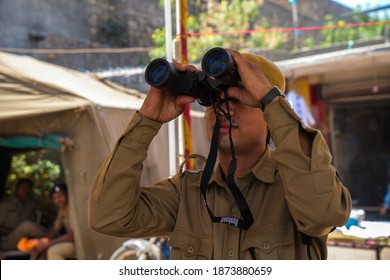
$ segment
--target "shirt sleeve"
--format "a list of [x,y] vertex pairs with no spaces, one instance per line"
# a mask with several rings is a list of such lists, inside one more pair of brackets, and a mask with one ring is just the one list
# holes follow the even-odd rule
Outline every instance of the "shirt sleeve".
[[142,173],[143,165],[150,143],[157,134],[162,124],[142,117],[136,112],[124,132],[118,140],[113,150],[96,176],[92,191],[89,209],[89,224],[92,229],[105,234],[122,237],[144,237],[146,230],[149,235],[162,235],[172,230],[174,225],[178,203],[178,194],[174,178],[161,181],[151,186],[140,186],[140,178]]
[[[273,102],[268,105],[264,113],[264,116],[268,124],[275,147],[273,155],[279,173],[282,178],[285,188],[285,194],[290,212],[299,230],[311,236],[321,236],[327,234],[333,226],[343,226],[349,217],[351,209],[351,198],[348,190],[341,182],[332,163],[332,157],[328,147],[321,133],[315,129],[307,128],[292,109],[288,101],[281,97],[278,102]],[[300,128],[313,135],[312,149],[310,158],[302,152],[299,139],[299,130]]]

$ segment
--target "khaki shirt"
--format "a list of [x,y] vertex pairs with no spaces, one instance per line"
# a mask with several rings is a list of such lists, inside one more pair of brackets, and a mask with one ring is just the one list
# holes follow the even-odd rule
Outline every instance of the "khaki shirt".
[[[331,163],[331,155],[321,134],[315,130],[303,128],[315,134],[313,142],[311,159],[304,155],[301,150],[298,138],[300,120],[285,99],[267,105],[264,116],[268,123],[276,150],[268,149],[256,165],[236,182],[247,201],[254,218],[254,222],[247,232],[226,224],[215,224],[211,222],[200,189],[200,181],[203,171],[195,172],[187,171],[149,186],[140,186],[139,181],[149,145],[162,124],[146,119],[136,113],[96,177],[91,196],[89,221],[91,228],[99,232],[110,235],[129,238],[170,235],[171,259],[252,259],[251,250],[257,259],[307,259],[306,247],[302,242],[301,231],[313,237],[311,253],[313,259],[327,259],[326,239],[328,234],[333,226],[341,226],[347,221],[351,208],[351,199],[348,191],[339,180]],[[240,217],[240,212],[217,166],[207,189],[207,203],[215,216],[231,216]]]
[[37,203],[33,198],[29,198],[25,200],[22,204],[16,197],[12,196],[13,197],[7,197],[2,200],[0,204],[0,225],[10,229],[14,229],[21,223],[26,220],[37,221],[37,214],[39,207]]
[[71,227],[70,216],[69,205],[65,205],[67,206],[61,207],[59,209],[56,218],[54,222],[53,227],[58,231],[59,231],[63,228],[65,228],[66,231],[69,232],[73,229]]

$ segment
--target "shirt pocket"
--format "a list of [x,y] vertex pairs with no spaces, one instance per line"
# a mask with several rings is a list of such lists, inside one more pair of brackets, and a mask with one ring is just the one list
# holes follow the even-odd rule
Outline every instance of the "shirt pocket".
[[253,251],[255,259],[275,260],[280,259],[294,259],[294,239],[293,222],[287,222],[276,224],[259,226],[252,228],[245,233],[242,243],[242,250],[244,250],[244,255],[246,259],[252,257],[250,252]]
[[178,260],[208,260],[212,258],[213,241],[212,236],[203,236],[195,233],[180,229],[175,229],[170,238],[168,242],[171,248],[171,259]]

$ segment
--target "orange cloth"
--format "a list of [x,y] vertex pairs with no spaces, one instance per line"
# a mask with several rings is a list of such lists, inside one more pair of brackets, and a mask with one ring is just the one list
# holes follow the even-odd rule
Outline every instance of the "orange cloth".
[[39,242],[47,243],[49,240],[48,238],[44,238],[30,239],[24,237],[20,239],[17,245],[18,250],[21,251],[26,252],[36,247]]

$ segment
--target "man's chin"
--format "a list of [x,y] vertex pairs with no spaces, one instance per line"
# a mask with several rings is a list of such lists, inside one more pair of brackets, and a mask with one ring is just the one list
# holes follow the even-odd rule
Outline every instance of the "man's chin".
[[[231,144],[230,142],[229,135],[225,135],[227,136],[225,137],[221,135],[219,142],[219,146],[218,146],[220,151],[223,152],[229,152],[230,154],[231,148]],[[235,143],[234,138],[233,140],[233,146]]]

